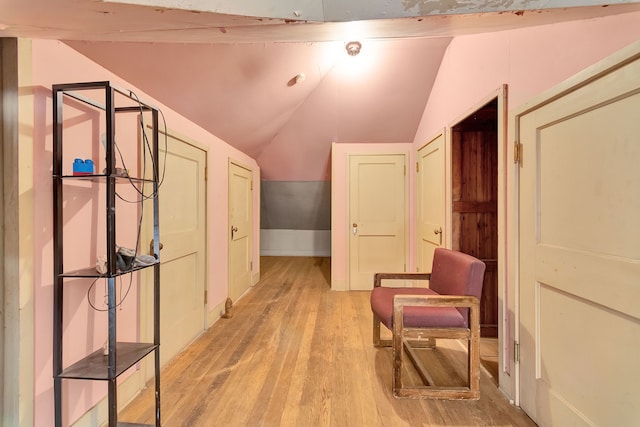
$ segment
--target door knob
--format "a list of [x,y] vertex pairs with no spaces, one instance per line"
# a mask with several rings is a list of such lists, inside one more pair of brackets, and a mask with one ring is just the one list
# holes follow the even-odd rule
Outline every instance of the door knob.
[[233,239],[234,235],[234,233],[238,231],[238,228],[234,226],[232,226],[231,229],[231,239]]
[[353,235],[356,235],[357,233],[357,229],[358,225],[357,223],[353,223],[352,225],[352,229]]
[[443,235],[442,227],[438,227],[440,228],[434,229],[433,233],[439,236],[439,245],[442,245],[442,233]]
[[[151,239],[149,246],[149,254],[151,255],[155,255],[154,252],[154,239]],[[159,244],[159,250],[161,250],[163,249],[163,245],[161,241]]]

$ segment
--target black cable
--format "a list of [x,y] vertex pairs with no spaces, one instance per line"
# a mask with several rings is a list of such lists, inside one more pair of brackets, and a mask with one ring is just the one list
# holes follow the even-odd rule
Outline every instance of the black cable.
[[[96,311],[101,312],[105,312],[109,310],[109,306],[105,309],[99,308],[92,303],[90,296],[91,291],[95,286],[95,285],[99,279],[104,277],[99,277],[94,279],[87,292],[87,300],[89,305]],[[130,274],[130,279],[128,287],[126,293],[122,296],[122,287],[123,289],[122,280],[122,276],[119,277],[120,281],[120,300],[116,303],[115,308],[120,307],[123,303],[127,296],[130,291],[132,284],[133,276],[134,275]],[[105,294],[107,293],[105,290]]]
[[[158,174],[158,165],[157,161],[154,157],[153,151],[145,130],[144,119],[144,110],[143,105],[138,97],[133,91],[129,91],[130,95],[138,104],[140,111],[140,124],[143,141],[143,165],[142,172],[141,189],[139,189],[133,179],[127,174],[127,178],[130,184],[141,197],[140,200],[131,201],[124,198],[116,191],[115,194],[121,201],[128,203],[140,203],[140,215],[137,228],[137,233],[134,254],[137,254],[139,248],[144,211],[144,201],[156,198],[165,178],[168,143],[168,135],[166,119],[162,111],[158,109],[163,121],[164,128],[165,152],[161,178]],[[153,179],[156,184],[154,191],[149,195],[144,194],[144,188],[146,181],[143,179],[146,174],[146,153],[148,149],[151,160],[153,169]],[[122,277],[120,277],[120,300],[115,307],[121,306],[130,291],[134,274],[130,274],[130,281],[126,293],[122,296]],[[87,299],[90,306],[97,311],[108,311],[108,309],[101,309],[95,306],[91,301],[90,294],[96,283],[99,278],[96,278],[90,286],[87,292]],[[122,153],[114,139],[113,143],[125,171],[127,170],[126,164]]]
[[163,121],[164,131],[165,153],[165,155],[163,163],[163,167],[162,176],[158,184],[158,190],[162,185],[163,183],[165,178],[166,168],[166,161],[168,153],[168,132],[166,119],[161,109],[158,109]]
[[[140,200],[131,201],[126,199],[116,191],[116,196],[121,200],[128,203],[140,203],[141,209],[137,232],[136,243],[134,253],[138,253],[144,209],[144,201],[156,198],[160,188],[163,184],[166,172],[166,164],[168,144],[167,129],[166,119],[162,111],[158,109],[162,118],[165,131],[164,133],[165,145],[165,154],[163,164],[162,176],[158,176],[158,163],[155,157],[145,129],[143,104],[138,97],[133,91],[129,91],[131,97],[137,101],[140,112],[140,117],[139,121],[143,142],[143,150],[142,157],[143,163],[142,174],[143,180],[146,173],[146,169],[147,149],[151,158],[153,175],[154,180],[157,184],[152,194],[148,195],[144,194],[144,188],[146,181],[141,181],[141,189],[139,189],[128,174],[127,175],[129,182],[136,192],[141,196]],[[124,170],[128,170],[123,155],[114,139],[114,145],[119,156]]]
[[[143,167],[142,176],[146,176],[146,149],[148,149],[152,164],[153,176],[156,186],[151,196],[145,197],[144,193],[144,187],[145,181],[142,181],[142,191],[139,193],[142,195],[140,219],[139,219],[135,249],[135,254],[138,253],[139,244],[143,219],[144,205],[143,201],[148,200],[152,198],[156,198],[160,189],[164,182],[166,171],[166,165],[168,146],[168,135],[166,119],[161,109],[157,110],[162,117],[164,129],[165,154],[162,166],[162,173],[161,178],[158,174],[158,159],[155,158],[145,129],[143,105],[137,95],[132,90],[129,94],[137,100],[140,111],[140,128],[143,140]],[[117,148],[124,168],[124,160],[119,148]],[[130,182],[137,192],[137,187],[128,178]],[[159,131],[156,128],[156,133]],[[123,198],[118,195],[119,198]]]
[[[153,156],[153,152],[144,128],[143,104],[137,95],[133,91],[129,91],[131,96],[137,100],[140,111],[140,124],[144,143],[143,148],[148,148],[154,169],[154,179],[158,184],[158,189],[161,187],[164,181],[166,169],[166,163],[168,144],[168,133],[166,119],[162,110],[161,109],[157,109],[161,116],[163,121],[165,146],[165,154],[163,164],[162,177],[155,175],[156,168],[157,160]],[[146,156],[143,156],[143,163],[146,159]]]
[[96,278],[92,283],[87,291],[87,299],[88,303],[94,310],[99,311],[104,311],[106,310],[98,309],[91,301],[90,296],[91,290],[99,279],[100,278]]
[[[137,188],[131,177],[127,175],[128,180],[137,193],[141,195],[143,201],[157,197],[157,193],[164,182],[166,171],[166,164],[168,145],[168,135],[166,119],[162,110],[157,109],[163,119],[165,154],[162,166],[162,175],[158,176],[158,160],[154,157],[152,148],[145,130],[144,115],[144,105],[134,91],[129,91],[131,97],[138,103],[138,107],[140,111],[140,121],[139,119],[143,142],[143,151],[142,155],[143,165],[142,178],[146,173],[146,152],[149,151],[149,156],[152,162],[154,180],[157,184],[157,187],[151,195],[144,195],[144,185],[145,181],[142,181],[142,191]],[[126,164],[123,156],[117,144],[114,139],[114,145],[117,151],[124,168],[122,169],[127,170]],[[139,201],[133,201],[127,200],[118,195],[121,200],[131,203],[136,203]]]
[[[155,191],[149,195],[144,194],[144,186],[147,181],[141,180],[142,190],[138,189],[135,182],[127,173],[126,177],[131,185],[140,196],[141,196],[141,200],[128,200],[123,197],[116,192],[116,195],[123,201],[129,203],[140,203],[146,200],[153,199],[157,197],[157,191]],[[122,154],[117,144],[114,141],[114,145],[119,156],[124,170],[128,170]],[[146,170],[146,160],[143,160],[143,177]],[[145,153],[143,153],[143,159],[147,159]],[[159,185],[158,188],[159,191]]]

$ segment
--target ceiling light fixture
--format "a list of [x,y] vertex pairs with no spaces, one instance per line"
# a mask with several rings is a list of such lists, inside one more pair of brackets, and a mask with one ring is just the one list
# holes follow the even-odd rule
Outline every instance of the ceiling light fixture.
[[346,43],[345,47],[347,52],[350,56],[355,56],[359,54],[362,46],[360,42],[356,41],[353,41]]

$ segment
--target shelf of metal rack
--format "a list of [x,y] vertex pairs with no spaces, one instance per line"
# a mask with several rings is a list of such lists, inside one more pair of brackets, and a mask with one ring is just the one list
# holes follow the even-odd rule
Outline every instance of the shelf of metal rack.
[[117,271],[111,274],[107,273],[101,274],[97,272],[95,267],[84,268],[62,273],[58,276],[65,278],[103,278],[116,277],[124,275],[147,268],[152,267],[160,263],[158,261],[152,264],[148,265],[136,266],[126,271]]
[[110,375],[107,355],[101,349],[94,352],[63,370],[57,377],[60,378],[94,380],[109,380],[117,377],[141,360],[147,355],[159,347],[155,344],[145,343],[116,342],[116,348],[117,360],[114,374]]

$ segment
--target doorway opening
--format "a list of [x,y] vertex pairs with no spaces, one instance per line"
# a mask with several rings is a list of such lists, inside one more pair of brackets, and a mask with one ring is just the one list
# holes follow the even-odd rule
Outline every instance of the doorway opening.
[[486,270],[481,303],[481,337],[498,338],[498,278],[497,274],[498,244],[498,100],[496,97],[452,127],[451,153],[452,167],[452,249],[471,254],[486,263]]

